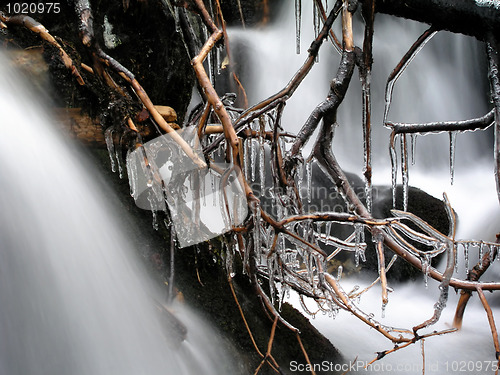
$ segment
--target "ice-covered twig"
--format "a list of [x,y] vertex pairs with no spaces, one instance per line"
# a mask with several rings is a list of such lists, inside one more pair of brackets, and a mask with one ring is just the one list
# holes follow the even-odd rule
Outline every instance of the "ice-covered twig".
[[460,121],[448,121],[425,123],[421,124],[415,123],[403,123],[386,121],[385,125],[390,128],[391,128],[394,134],[418,134],[437,133],[455,131],[463,132],[467,131],[484,130],[491,126],[494,120],[494,110],[491,111],[480,117],[472,119]]
[[372,147],[371,124],[371,74],[373,59],[372,47],[373,43],[375,8],[375,1],[371,0],[363,2],[362,9],[362,14],[365,21],[365,31],[363,44],[362,57],[358,64],[359,75],[361,83],[362,95],[362,114],[364,162],[363,173],[365,180],[365,191],[367,211],[371,212],[372,208]]
[[[338,1],[330,13],[329,16],[317,38],[312,42],[308,52],[308,57],[300,69],[296,73],[287,85],[280,91],[276,94],[246,110],[235,122],[234,127],[238,132],[247,124],[264,113],[276,107],[280,102],[285,101],[292,96],[294,92],[312,68],[322,43],[327,36],[328,32],[339,13],[341,8],[341,1]],[[211,152],[216,148],[222,139],[219,139],[213,142],[204,152]]]
[[410,48],[400,61],[388,77],[385,92],[385,103],[384,116],[383,118],[384,124],[387,122],[389,110],[391,105],[393,89],[396,82],[403,72],[429,40],[438,32],[432,27],[431,27],[422,34],[417,40]]
[[451,333],[457,331],[453,327],[452,329],[448,329],[440,331],[434,331],[430,333],[419,336],[415,336],[412,340],[404,343],[400,345],[396,345],[391,349],[380,352],[377,352],[377,357],[368,363],[365,367],[367,367],[371,365],[378,360],[382,359],[388,354],[393,353],[400,350],[405,348],[415,343],[420,340],[423,340],[430,337]]
[[381,283],[382,293],[382,301],[383,307],[384,309],[388,302],[387,281],[385,265],[385,259],[383,245],[383,236],[380,229],[372,230],[373,241],[376,247],[378,264],[378,272]]
[[500,56],[498,55],[500,51],[498,38],[491,32],[487,34],[486,47],[489,65],[489,74],[491,95],[495,108],[494,144],[495,175],[498,198],[500,202],[500,124]]
[[[329,34],[332,44],[336,50],[339,54],[342,54],[342,45],[338,39],[333,29],[330,29]],[[323,21],[323,23],[325,23],[327,19],[327,15],[321,0],[314,0],[321,17]],[[341,3],[342,0],[337,0],[337,3]]]
[[[489,244],[490,251],[484,254],[477,264],[468,272],[467,277],[468,281],[478,282],[480,278],[487,270],[491,264],[493,260],[497,257],[498,250],[496,245],[498,245],[500,238],[497,234],[497,244]],[[458,301],[456,309],[453,323],[453,327],[460,329],[462,325],[463,316],[468,302],[472,295],[472,290],[462,289],[460,295],[459,301]]]
[[498,334],[492,311],[480,285],[478,285],[476,290],[486,312],[489,324],[491,329],[495,350],[495,357],[497,361],[500,361],[500,346]]
[[[332,291],[335,295],[342,303],[344,307],[360,320],[374,329],[390,340],[395,343],[403,343],[412,341],[412,337],[404,337],[402,334],[412,335],[412,331],[404,329],[398,329],[390,327],[387,327],[377,322],[372,318],[359,310],[343,290],[342,288],[335,278],[326,273],[320,273],[320,281],[323,277],[325,283],[325,287],[331,287]],[[396,336],[390,333],[393,332],[400,334]]]

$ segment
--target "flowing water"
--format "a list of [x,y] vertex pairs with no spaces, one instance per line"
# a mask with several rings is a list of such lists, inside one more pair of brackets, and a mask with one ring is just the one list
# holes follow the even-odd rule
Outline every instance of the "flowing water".
[[[2,133],[0,146],[0,374],[17,375],[91,374],[95,375],[126,374],[215,374],[234,373],[231,363],[221,350],[214,331],[185,305],[172,306],[173,315],[162,310],[163,297],[141,267],[128,238],[119,228],[124,213],[115,211],[102,196],[102,187],[94,182],[99,178],[87,166],[83,155],[75,151],[75,146],[58,135],[52,121],[40,108],[21,78],[8,69],[8,61],[0,54],[0,118]],[[184,327],[188,329],[186,339],[182,341]]]
[[[488,86],[483,45],[469,37],[441,32],[432,39],[407,69],[396,85],[389,120],[405,122],[419,122],[461,120],[482,116],[488,111]],[[410,183],[439,198],[446,192],[459,217],[458,238],[494,241],[500,218],[493,169],[492,131],[459,134],[455,145],[454,182],[450,184],[450,142],[447,134],[419,136],[416,143],[415,164],[410,166]],[[252,103],[262,100],[282,89],[306,59],[308,45],[313,39],[312,7],[302,2],[301,55],[296,55],[296,41],[294,8],[287,2],[277,20],[263,28],[251,30],[230,30],[234,50],[243,51],[244,57],[235,60],[244,73],[241,77]],[[374,61],[372,81],[373,163],[373,184],[390,185],[389,130],[382,126],[386,77],[427,26],[410,21],[377,14],[375,26]],[[495,353],[486,315],[476,298],[468,307],[462,331],[448,336],[427,339],[424,344],[426,373],[493,373]],[[423,280],[411,284],[391,285],[395,292],[390,294],[385,318],[381,318],[380,290],[376,288],[361,299],[361,309],[376,312],[374,317],[389,325],[411,327],[431,317],[439,294],[438,283],[430,281],[426,289]],[[365,364],[376,356],[376,352],[392,348],[392,344],[348,314],[341,312],[335,319],[319,313],[312,323],[340,349],[347,361],[360,361]],[[324,43],[318,62],[287,104],[282,123],[286,131],[298,132],[316,105],[326,98],[330,81],[335,75],[340,57],[330,43]],[[343,168],[361,174],[363,159],[361,120],[361,95],[356,72],[346,97],[340,108],[333,150]],[[423,365],[421,345],[417,345],[387,356],[366,372],[358,368],[360,373],[402,373],[421,374]],[[450,300],[436,329],[450,328],[457,299],[451,292]],[[344,280],[346,291],[355,285],[368,286],[371,280]],[[485,276],[485,280],[497,280],[500,273],[496,264]],[[362,45],[363,28],[355,28],[356,45]],[[459,276],[464,277],[464,255],[460,253]],[[469,261],[472,266],[478,258],[477,251]],[[292,303],[300,307],[296,297],[292,296]],[[494,315],[498,317],[498,309],[494,307]],[[337,35],[340,21],[336,21]],[[311,149],[305,148],[306,157]]]

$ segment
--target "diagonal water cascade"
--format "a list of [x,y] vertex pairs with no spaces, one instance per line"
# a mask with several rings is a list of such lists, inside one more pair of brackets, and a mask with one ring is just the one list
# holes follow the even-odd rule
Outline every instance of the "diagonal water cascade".
[[[85,168],[84,158],[51,127],[52,120],[45,115],[27,89],[23,89],[23,81],[7,68],[8,62],[0,54],[0,126],[2,133],[0,146],[0,373],[14,375],[52,375],[56,374],[95,375],[215,374],[232,373],[231,364],[214,341],[214,331],[185,306],[175,306],[177,323],[167,324],[157,308],[162,299],[138,262],[126,234],[121,231],[119,224],[123,213],[114,211],[105,200],[92,172]],[[187,328],[187,337],[182,342],[183,326]]]

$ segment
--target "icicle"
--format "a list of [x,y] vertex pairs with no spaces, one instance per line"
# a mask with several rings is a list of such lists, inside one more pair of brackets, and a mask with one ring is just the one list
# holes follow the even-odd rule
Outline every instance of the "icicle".
[[490,245],[489,257],[490,263],[493,263],[495,259],[495,254],[497,251],[497,247],[494,245]]
[[392,173],[392,186],[393,204],[393,208],[396,208],[396,194],[397,188],[396,190],[397,184],[397,153],[395,147],[395,143],[397,139],[397,135],[396,135],[391,139],[390,146],[390,154]]
[[428,286],[428,278],[430,270],[431,264],[430,265],[431,259],[431,257],[427,254],[426,253],[423,259],[421,259],[422,266],[422,270],[424,274],[424,279],[425,287],[427,290]]
[[482,269],[483,267],[483,256],[484,250],[486,246],[483,242],[484,241],[480,241],[479,246],[479,268]]
[[150,204],[151,208],[153,221],[152,220],[152,225],[154,230],[158,230],[159,229],[157,213],[154,199],[155,199],[152,192],[150,191],[148,192],[148,196],[147,198]]
[[307,186],[307,199],[308,203],[311,203],[312,182],[312,161],[306,161],[306,176],[307,182],[306,180]]
[[115,152],[116,159],[116,163],[118,167],[119,177],[121,180],[123,177],[123,172],[122,161],[121,150],[116,149]]
[[202,203],[203,207],[206,207],[206,184],[207,170],[200,172],[200,187],[199,191],[201,192],[202,196]]
[[245,177],[248,181],[250,178],[250,162],[249,162],[251,150],[251,138],[247,138],[244,142],[245,149],[244,156],[244,171]]
[[216,207],[217,205],[217,194],[215,193],[216,189],[215,185],[216,183],[216,179],[215,172],[212,171],[212,169],[210,169],[211,182],[211,186],[212,192],[215,192],[212,195],[212,201],[213,207]]
[[339,267],[338,265],[337,277],[337,281],[340,281],[342,277],[343,267],[341,264]]
[[261,224],[261,222],[260,224],[261,218],[260,207],[258,203],[259,202],[253,202],[250,204],[250,208],[252,212],[253,226],[254,224],[253,232],[254,248],[257,259],[259,259],[261,252],[260,228]]
[[465,264],[466,272],[467,277],[469,274],[469,243],[463,243],[464,255]]
[[381,317],[384,318],[385,318],[385,314],[387,303],[382,303],[381,312]]
[[302,187],[303,183],[303,169],[302,162],[299,162],[296,168],[295,173],[295,178],[297,185],[297,187],[299,194],[300,199],[303,199]]
[[361,245],[364,241],[364,228],[363,224],[359,223],[355,223],[354,225],[355,243],[355,266],[358,267],[360,258],[364,263],[365,259],[364,251],[365,247]]
[[251,142],[251,181],[255,181],[255,177],[256,161],[257,154],[256,149],[257,149],[254,143],[255,143],[252,139]]
[[[314,37],[317,38],[319,34],[321,29],[320,12],[318,7],[314,1],[313,6],[313,19],[314,33]],[[318,63],[319,61],[319,52],[316,56],[315,62]]]
[[407,143],[406,134],[403,134],[401,138],[401,167],[402,171],[403,193],[403,211],[407,211],[408,201],[408,187],[409,179],[408,160]]
[[364,191],[366,199],[366,207],[369,213],[370,212],[371,214],[372,210],[372,186],[371,181],[365,178],[365,182]]
[[110,160],[112,172],[116,172],[115,153],[114,143],[113,138],[113,134],[114,130],[112,127],[108,127],[105,132],[105,140]]
[[329,237],[331,232],[331,227],[332,223],[333,222],[329,221],[327,223],[326,221],[325,233],[326,237],[324,238],[328,238]]
[[128,149],[127,154],[126,163],[127,171],[129,182],[130,190],[130,194],[134,199],[138,199],[137,192],[137,165],[136,156],[130,154],[134,151]]
[[295,0],[295,12],[296,32],[296,54],[300,54],[300,50],[301,32],[301,0]]
[[275,280],[275,276],[278,270],[277,271],[278,265],[278,263],[275,256],[273,256],[272,259],[269,259],[268,270],[270,295],[272,304],[275,305],[275,295],[278,294]]
[[454,132],[449,132],[450,144],[450,171],[451,185],[453,185],[454,180],[454,176],[455,154],[457,131],[452,131]]
[[217,47],[216,50],[216,69],[217,75],[220,75],[222,70],[222,58],[221,60],[222,49]]
[[415,165],[416,159],[416,148],[417,134],[412,133],[410,134],[411,144],[411,164],[414,165]]
[[259,135],[260,146],[259,163],[259,174],[260,184],[261,194],[263,194],[265,190],[265,174],[266,176],[265,169],[265,151],[263,139],[261,135]]
[[225,265],[227,274],[231,280],[234,276],[235,276],[235,273],[233,271],[233,254],[232,249],[230,245],[226,243],[226,259]]

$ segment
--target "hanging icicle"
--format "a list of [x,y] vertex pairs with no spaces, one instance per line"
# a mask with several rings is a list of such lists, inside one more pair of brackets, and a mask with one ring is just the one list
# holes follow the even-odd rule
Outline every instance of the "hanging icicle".
[[253,139],[249,142],[251,142],[251,152],[250,159],[251,177],[251,181],[254,182],[255,180],[256,163],[257,153],[257,147]]
[[398,137],[397,133],[391,135],[390,145],[390,149],[391,169],[391,182],[393,201],[393,208],[396,208],[396,199],[397,177],[397,154],[395,146],[396,141]]
[[451,184],[452,186],[454,181],[455,157],[455,151],[457,132],[455,131],[451,132],[449,132],[450,148],[450,174]]
[[[321,28],[321,18],[320,11],[316,3],[316,2],[313,1],[313,21],[314,33],[314,37],[317,38],[320,32]],[[319,52],[316,56],[315,61],[317,64],[319,61]]]
[[464,256],[466,273],[467,277],[469,274],[469,243],[463,243]]
[[307,194],[307,199],[308,203],[311,203],[312,187],[312,160],[308,160],[310,161],[306,161],[305,165],[306,169],[306,176]]
[[114,145],[113,134],[114,130],[113,127],[108,127],[105,131],[105,140],[110,160],[112,172],[116,172],[115,153],[115,149]]
[[416,148],[417,134],[413,133],[410,134],[411,146],[411,164],[414,165],[415,165],[416,159]]
[[301,31],[301,0],[295,0],[295,13],[296,33],[296,54],[300,54]]
[[402,173],[403,193],[403,211],[407,211],[408,203],[408,193],[409,175],[408,160],[408,156],[407,139],[406,134],[403,134],[401,138],[401,169]]
[[363,224],[359,223],[356,223],[352,226],[354,226],[355,254],[355,266],[358,267],[359,265],[359,261],[361,258],[361,261],[365,262],[365,255],[364,253],[366,246],[364,246],[365,237],[364,232],[364,228]]

